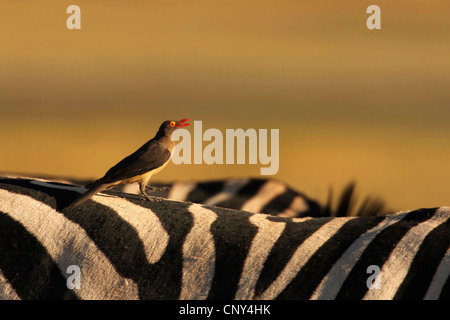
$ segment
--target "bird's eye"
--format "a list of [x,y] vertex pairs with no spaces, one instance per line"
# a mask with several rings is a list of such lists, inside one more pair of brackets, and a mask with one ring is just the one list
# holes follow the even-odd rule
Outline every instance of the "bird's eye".
[[176,121],[171,121],[170,124],[171,127],[174,127],[176,123],[174,122]]

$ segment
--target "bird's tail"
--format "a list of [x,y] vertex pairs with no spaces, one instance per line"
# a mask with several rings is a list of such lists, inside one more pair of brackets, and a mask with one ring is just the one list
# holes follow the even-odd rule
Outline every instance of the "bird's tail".
[[96,184],[93,184],[89,185],[90,189],[83,194],[81,195],[75,200],[63,209],[63,211],[69,210],[74,208],[78,206],[87,200],[95,194],[108,188],[110,186],[106,184],[102,184],[94,185]]

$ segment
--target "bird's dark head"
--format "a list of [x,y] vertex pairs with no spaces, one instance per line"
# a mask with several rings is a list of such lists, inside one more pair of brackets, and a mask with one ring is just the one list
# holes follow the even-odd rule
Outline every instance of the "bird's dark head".
[[188,123],[189,119],[183,119],[178,121],[172,120],[168,120],[163,122],[160,127],[158,131],[158,135],[160,135],[170,137],[173,132],[174,131],[179,128],[184,127],[190,125],[190,123]]

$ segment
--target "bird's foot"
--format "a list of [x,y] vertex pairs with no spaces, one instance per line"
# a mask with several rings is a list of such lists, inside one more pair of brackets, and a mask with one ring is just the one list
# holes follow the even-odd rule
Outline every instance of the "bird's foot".
[[171,189],[167,186],[161,187],[156,187],[146,186],[146,190],[147,188],[150,192],[159,191],[168,190]]
[[167,199],[161,197],[157,197],[151,196],[153,197],[144,197],[144,199],[149,201],[152,202],[159,202]]

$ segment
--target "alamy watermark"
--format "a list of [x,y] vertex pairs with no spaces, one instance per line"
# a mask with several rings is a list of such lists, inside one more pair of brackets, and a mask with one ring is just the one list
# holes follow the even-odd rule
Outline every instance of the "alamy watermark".
[[[235,164],[236,157],[236,164],[246,164],[246,158],[248,158],[248,164],[261,164],[265,166],[260,168],[260,175],[273,175],[277,173],[279,169],[279,129],[270,129],[270,141],[268,135],[268,129],[248,129],[244,131],[243,129],[225,129],[225,147],[224,144],[224,134],[218,129],[210,128],[203,132],[202,121],[194,121],[193,126],[194,135],[192,140],[190,131],[186,129],[178,129],[173,132],[172,136],[172,140],[178,142],[173,151],[172,156],[172,162],[177,165],[180,164],[200,164],[204,163],[209,165],[216,164]],[[203,149],[203,142],[209,142]],[[269,142],[270,142],[270,155],[268,154]]]
[[369,290],[377,289],[381,289],[381,286],[380,267],[376,265],[369,265],[366,271],[368,274],[372,274],[366,281],[366,285]]
[[[67,29],[72,30],[81,30],[81,8],[77,5],[71,5],[66,8],[66,13],[71,15],[67,17],[66,24]],[[379,6],[375,5],[371,5],[366,9],[366,13],[371,15],[366,19],[366,25],[369,30],[381,29],[381,10]]]
[[66,272],[66,273],[71,275],[67,277],[66,284],[67,288],[71,290],[76,289],[81,289],[81,271],[79,266],[75,265],[71,265],[67,267]]

